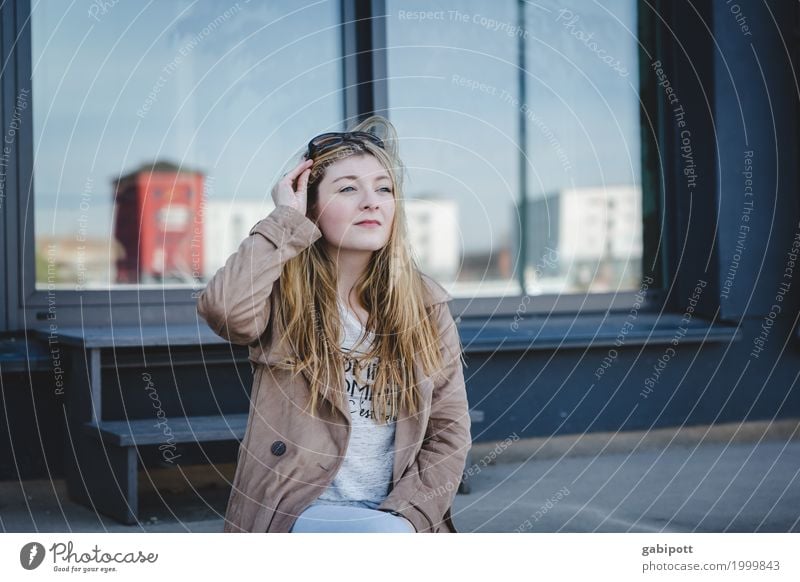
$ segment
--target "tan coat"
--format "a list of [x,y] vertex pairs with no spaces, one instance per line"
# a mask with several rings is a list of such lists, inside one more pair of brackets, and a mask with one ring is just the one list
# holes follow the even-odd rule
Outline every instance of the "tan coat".
[[[291,207],[281,205],[253,227],[249,235],[222,268],[218,270],[198,297],[197,310],[215,333],[235,344],[249,345],[249,358],[255,370],[247,428],[238,453],[238,463],[225,518],[225,532],[289,532],[299,514],[330,485],[345,455],[351,429],[349,411],[338,407],[333,415],[326,404],[316,419],[303,411],[310,399],[309,381],[305,373],[298,376],[271,366],[289,352],[285,342],[278,341],[284,330],[270,315],[280,299],[278,281],[283,264],[322,236],[315,223]],[[446,379],[438,381],[422,374],[418,361],[413,364],[424,400],[420,413],[412,417],[400,411],[397,422],[392,487],[380,508],[397,512],[412,522],[418,532],[456,532],[450,513],[471,443],[470,425],[461,358],[461,344],[457,329],[446,302],[453,298],[434,280],[423,275],[426,285],[426,304],[431,306],[442,337],[441,347]]]

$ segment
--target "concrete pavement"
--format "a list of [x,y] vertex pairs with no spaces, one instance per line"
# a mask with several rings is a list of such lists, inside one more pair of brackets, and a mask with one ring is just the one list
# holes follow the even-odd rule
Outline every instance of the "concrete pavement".
[[[470,473],[471,493],[456,495],[454,521],[461,532],[800,532],[800,422],[792,420],[773,423],[751,423],[618,434],[599,433],[544,439],[510,439],[500,443],[481,443],[473,446]],[[140,482],[145,490],[151,477],[159,482],[158,493],[151,489],[141,494],[141,524],[127,527],[67,500],[63,481],[0,482],[0,532],[80,532],[95,531],[220,532],[229,489],[224,483],[232,478],[233,464],[210,467],[188,467],[181,471],[140,473]]]

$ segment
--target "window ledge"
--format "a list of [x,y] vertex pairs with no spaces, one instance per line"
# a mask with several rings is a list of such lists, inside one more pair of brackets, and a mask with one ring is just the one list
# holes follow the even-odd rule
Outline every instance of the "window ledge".
[[578,315],[528,316],[517,318],[505,316],[490,319],[462,317],[458,325],[465,353],[537,350],[550,350],[556,348],[614,347],[669,344],[674,341],[684,343],[727,342],[740,340],[743,332],[734,325],[713,323],[696,317],[684,324],[682,314],[664,313],[639,313],[634,317],[627,312],[617,314],[602,313]]
[[[695,317],[686,324],[682,323],[682,315],[670,313],[638,313],[635,318],[626,313],[598,313],[578,315],[528,316],[520,318],[505,316],[488,318],[463,316],[457,319],[464,352],[470,353],[508,351],[545,350],[556,348],[609,347],[670,344],[674,341],[685,343],[726,342],[740,340],[743,334],[735,325],[709,322]],[[177,324],[166,326],[106,326],[62,328],[58,330],[58,340],[64,344],[81,346],[85,348],[183,346],[217,344],[227,344],[227,341],[213,333],[204,322],[189,324]],[[48,341],[49,329],[36,330],[40,340]]]
[[[56,336],[59,342],[68,345],[80,346],[86,348],[100,348],[113,347],[117,348],[134,347],[185,346],[215,344],[228,344],[226,340],[216,335],[203,321],[198,323],[184,324],[129,326],[103,326],[63,327],[58,329]],[[36,329],[35,332],[39,339],[46,341],[50,336],[50,329]]]

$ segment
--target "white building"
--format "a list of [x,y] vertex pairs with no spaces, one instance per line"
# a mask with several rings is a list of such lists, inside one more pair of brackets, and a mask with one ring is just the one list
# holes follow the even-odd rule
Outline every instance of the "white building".
[[431,196],[410,198],[406,200],[405,207],[407,216],[409,236],[419,268],[424,272],[438,280],[451,281],[455,279],[459,267],[461,242],[458,221],[458,209],[455,201]]
[[259,201],[248,199],[205,201],[203,218],[204,234],[204,253],[205,257],[203,271],[205,280],[209,279],[225,262],[228,257],[236,251],[239,245],[248,235],[251,228],[260,220],[265,217],[275,208],[271,198]]
[[619,280],[634,280],[641,269],[640,263],[643,251],[642,234],[641,191],[638,185],[608,185],[604,186],[570,188],[551,192],[542,197],[530,200],[527,240],[529,271],[534,271],[528,279],[538,280],[563,277],[576,288],[598,291],[615,289]]
[[612,186],[566,189],[560,192],[562,210],[559,217],[561,223],[560,252],[565,260],[595,260],[606,259],[615,260],[638,259],[642,254],[642,233],[641,192],[638,186],[631,185]]

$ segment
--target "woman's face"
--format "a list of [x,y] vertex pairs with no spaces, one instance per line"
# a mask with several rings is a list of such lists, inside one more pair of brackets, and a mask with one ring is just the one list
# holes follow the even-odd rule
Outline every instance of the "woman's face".
[[[351,156],[336,162],[327,168],[324,177],[318,186],[318,197],[314,212],[318,227],[327,243],[341,250],[362,251],[373,251],[381,249],[388,242],[394,218],[395,208],[394,188],[389,174],[374,156],[368,154]],[[358,224],[363,221],[373,221],[379,224]]]

